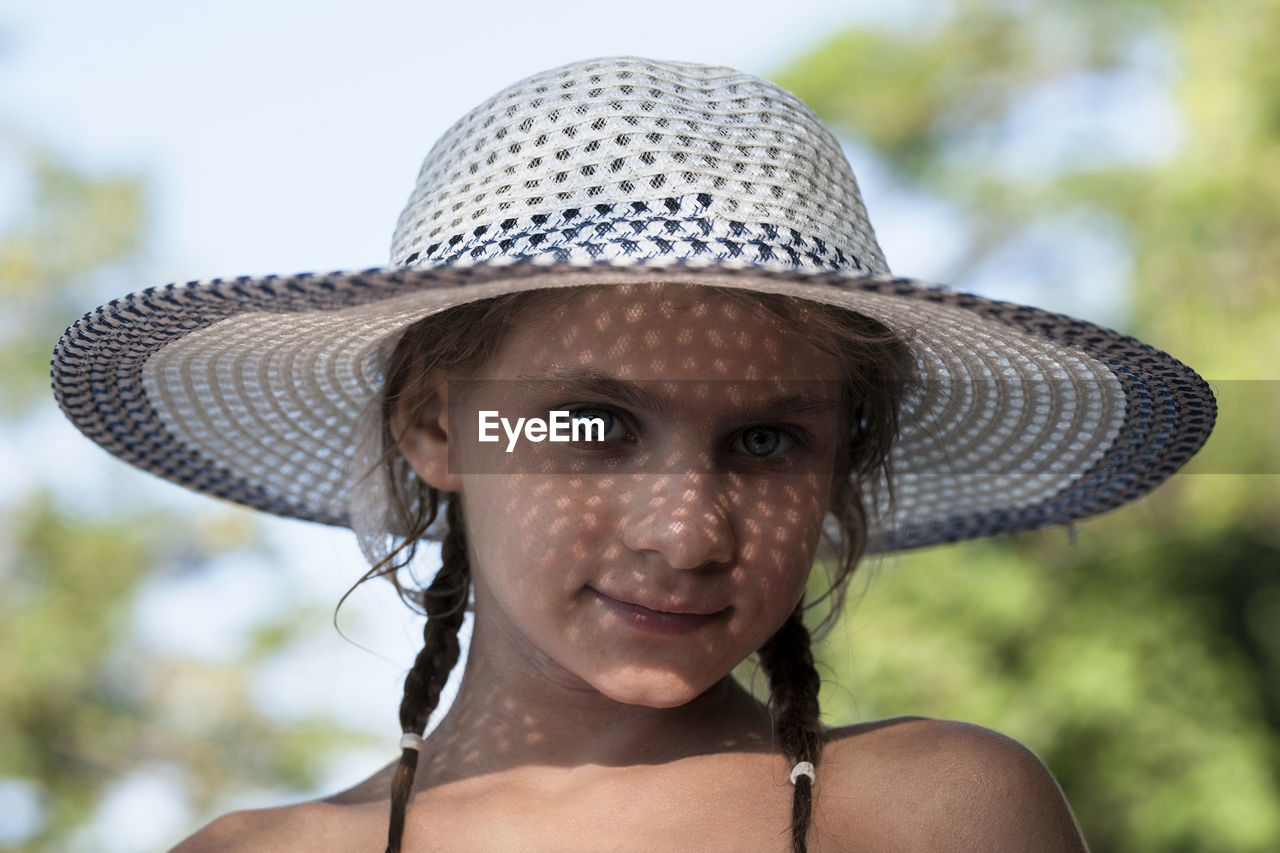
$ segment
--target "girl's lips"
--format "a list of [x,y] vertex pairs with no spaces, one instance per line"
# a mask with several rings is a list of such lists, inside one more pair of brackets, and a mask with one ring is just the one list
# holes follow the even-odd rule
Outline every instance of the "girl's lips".
[[726,607],[716,611],[702,612],[702,608],[698,608],[691,606],[686,609],[672,611],[651,609],[642,605],[614,598],[593,588],[587,588],[613,612],[636,628],[652,633],[664,635],[680,635],[692,632],[721,620],[728,614],[730,608]]

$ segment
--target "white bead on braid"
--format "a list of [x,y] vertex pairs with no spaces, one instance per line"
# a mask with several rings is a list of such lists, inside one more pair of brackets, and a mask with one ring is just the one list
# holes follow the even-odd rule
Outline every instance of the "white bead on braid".
[[812,786],[816,781],[815,767],[811,762],[805,761],[801,761],[794,766],[790,774],[790,782],[794,787],[799,776],[807,776]]

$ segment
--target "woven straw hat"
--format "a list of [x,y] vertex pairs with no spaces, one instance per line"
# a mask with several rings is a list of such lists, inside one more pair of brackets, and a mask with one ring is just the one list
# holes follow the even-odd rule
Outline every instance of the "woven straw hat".
[[836,140],[801,101],[766,81],[724,68],[621,57],[580,62],[530,77],[489,99],[455,124],[429,153],[393,238],[390,266],[356,272],[216,279],[149,289],[109,302],[68,328],[51,361],[54,390],[63,410],[82,432],[121,459],[187,487],[279,515],[338,525],[350,525],[349,488],[359,474],[354,435],[380,385],[386,356],[405,327],[426,315],[490,296],[531,289],[631,282],[677,282],[786,294],[861,312],[905,333],[925,380],[903,403],[901,438],[893,451],[894,511],[874,521],[873,548],[904,548],[1063,523],[1109,510],[1156,487],[1204,444],[1215,418],[1215,402],[1205,382],[1180,362],[1131,338],[1072,318],[892,277],[878,247],[853,176]]

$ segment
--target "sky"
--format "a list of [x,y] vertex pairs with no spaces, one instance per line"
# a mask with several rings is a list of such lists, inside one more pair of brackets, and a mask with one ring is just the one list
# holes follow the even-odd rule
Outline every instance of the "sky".
[[428,147],[458,116],[504,86],[536,71],[592,56],[630,54],[722,64],[765,74],[848,18],[847,5],[821,0],[794,0],[781,15],[777,4],[736,3],[728,15],[725,4],[658,1],[632,7],[609,3],[490,2],[485,4],[408,2],[156,2],[136,0],[108,3],[30,0],[0,16],[7,45],[0,86],[6,118],[88,165],[144,169],[154,182],[160,227],[157,271],[162,278],[189,279],[239,272],[276,272],[368,266],[383,263],[393,223]]
[[[139,172],[147,180],[152,222],[143,279],[135,287],[216,276],[362,268],[384,263],[394,222],[430,144],[460,115],[504,86],[543,69],[594,56],[629,54],[727,65],[765,76],[857,16],[905,26],[919,17],[922,3],[881,1],[853,4],[820,0],[718,3],[648,0],[642,4],[492,0],[483,4],[453,2],[201,0],[21,0],[0,10],[0,133],[19,133],[89,170]],[[331,609],[362,562],[349,537],[295,522],[273,522],[267,533],[292,560],[282,566],[231,560],[192,583],[155,582],[144,589],[135,614],[140,641],[201,656],[230,655],[245,626],[270,618],[283,585],[305,587],[309,603]],[[350,616],[357,645],[329,632],[316,640],[318,654],[286,660],[256,681],[260,702],[286,718],[328,702],[336,716],[372,730],[386,728],[390,754],[400,679],[417,642],[411,622],[369,618],[398,606],[384,590],[358,594]],[[892,267],[928,279],[944,268],[957,246],[954,222],[931,202],[898,193],[853,144],[849,151]],[[123,780],[82,840],[84,849],[123,850],[157,848],[192,828],[163,767],[145,776]],[[116,465],[64,423],[51,405],[0,451],[9,490],[38,475],[84,494],[83,473]],[[21,182],[11,163],[0,162],[0,223],[20,214]],[[0,845],[31,798],[0,780]],[[140,475],[126,487],[198,511],[201,499]],[[1033,123],[1063,114],[1068,92],[1050,93],[1023,118]],[[350,689],[317,692],[316,666],[331,667]],[[1101,241],[1090,258],[1104,267],[1123,251]],[[1079,309],[1081,296],[1045,293],[1059,310]],[[1102,299],[1078,312],[1093,317],[1123,309]],[[373,759],[358,756],[333,774],[354,782],[355,766]],[[209,609],[207,601],[244,602],[239,608]]]

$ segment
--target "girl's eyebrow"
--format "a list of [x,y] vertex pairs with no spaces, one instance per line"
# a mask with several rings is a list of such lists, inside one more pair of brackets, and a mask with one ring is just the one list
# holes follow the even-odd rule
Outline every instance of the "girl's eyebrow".
[[[620,379],[589,368],[554,371],[550,378],[545,374],[518,376],[519,380],[526,383],[534,390],[564,393],[582,393],[606,398],[635,409],[668,415],[672,408],[668,400],[634,382]],[[801,380],[794,383],[804,387],[807,392],[781,395],[764,401],[752,401],[735,412],[738,417],[748,420],[766,420],[804,415],[832,415],[837,411],[840,383],[816,380]],[[722,380],[727,384],[740,385],[758,380]],[[693,380],[698,385],[720,380]],[[649,380],[644,384],[657,384],[666,380]]]
[[580,392],[604,397],[637,409],[662,414],[668,413],[669,407],[663,399],[649,391],[631,382],[619,379],[589,368],[552,371],[550,378],[543,374],[518,376],[518,379],[526,383],[535,390],[563,392]]

